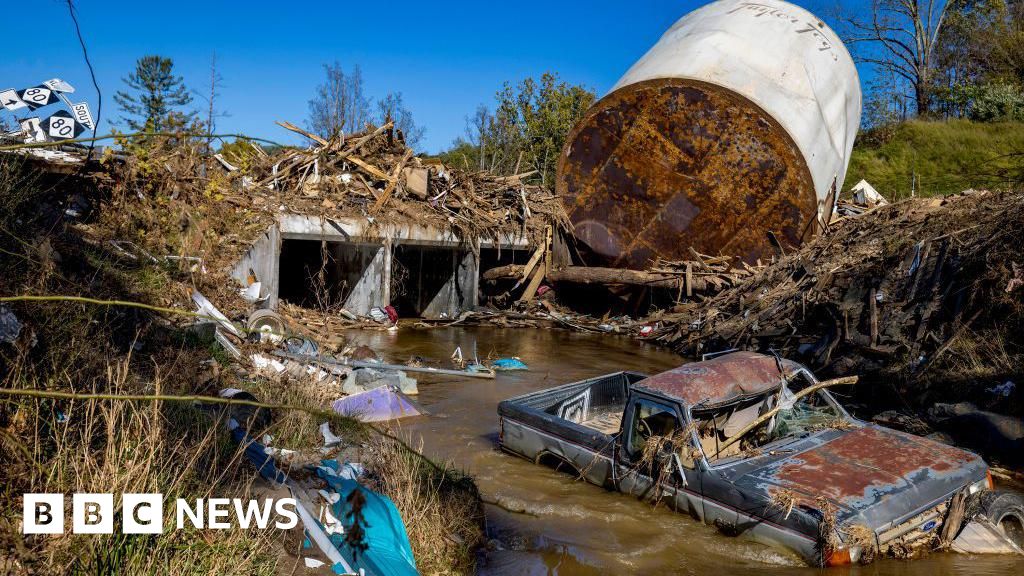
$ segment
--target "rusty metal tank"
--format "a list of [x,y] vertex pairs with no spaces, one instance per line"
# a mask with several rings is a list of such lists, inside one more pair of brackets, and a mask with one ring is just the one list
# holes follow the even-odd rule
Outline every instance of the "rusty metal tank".
[[575,235],[597,258],[587,264],[643,269],[658,259],[690,259],[690,247],[702,253],[734,255],[751,262],[772,253],[771,234],[784,245],[797,246],[818,232],[831,215],[835,192],[842,186],[861,115],[860,79],[851,57],[835,33],[809,11],[779,0],[720,0],[682,17],[587,113],[570,134],[559,161],[556,187],[574,223]]

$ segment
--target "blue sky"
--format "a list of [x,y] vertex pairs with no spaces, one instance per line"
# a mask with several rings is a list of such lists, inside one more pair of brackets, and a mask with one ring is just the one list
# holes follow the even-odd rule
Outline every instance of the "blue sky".
[[[273,124],[276,119],[304,124],[308,101],[323,76],[322,63],[337,61],[347,68],[356,63],[362,67],[367,92],[372,98],[389,90],[399,91],[426,134],[420,149],[433,153],[445,148],[464,132],[465,119],[481,102],[490,105],[502,83],[555,70],[568,82],[585,84],[603,94],[681,16],[705,2],[688,0],[614,2],[603,0],[580,2],[518,0],[514,2],[328,2],[309,0],[298,2],[229,2],[181,0],[171,2],[76,0],[79,18],[104,97],[101,132],[119,115],[113,96],[137,58],[148,53],[169,56],[189,86],[201,90],[208,86],[211,53],[215,53],[224,84],[219,107],[231,115],[218,121],[219,132],[241,132],[282,142],[299,143],[295,136]],[[0,89],[27,87],[58,76],[77,87],[74,101],[84,98],[94,106],[96,98],[63,0],[32,0],[16,19],[8,10],[8,35],[0,62]],[[828,0],[798,2],[827,20]]]

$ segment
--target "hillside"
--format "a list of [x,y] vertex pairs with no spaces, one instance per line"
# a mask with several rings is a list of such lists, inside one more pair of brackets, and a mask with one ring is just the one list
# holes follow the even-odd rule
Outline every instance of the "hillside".
[[916,196],[946,195],[970,188],[996,187],[1024,177],[1024,123],[1011,122],[997,123],[980,123],[958,120],[954,121],[911,121],[900,124],[879,144],[877,138],[862,134],[854,150],[845,183],[847,190],[864,178],[890,200],[909,197],[915,172],[917,176]]

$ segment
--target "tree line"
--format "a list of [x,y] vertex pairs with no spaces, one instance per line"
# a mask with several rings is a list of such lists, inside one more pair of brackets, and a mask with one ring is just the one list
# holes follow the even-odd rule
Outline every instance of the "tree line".
[[[539,79],[527,78],[515,84],[507,83],[496,93],[494,108],[482,104],[466,120],[465,136],[457,139],[440,157],[445,163],[469,169],[485,170],[504,175],[530,172],[528,179],[546,185],[553,184],[558,159],[568,133],[596,99],[594,90],[562,81],[556,74],[544,73]],[[139,59],[134,70],[124,79],[125,89],[117,92],[115,99],[121,110],[120,124],[135,132],[185,132],[213,135],[217,119],[228,115],[217,107],[223,80],[217,71],[215,55],[211,60],[209,86],[202,91],[188,89],[183,78],[175,73],[172,59],[150,54]],[[391,120],[403,141],[413,148],[422,141],[425,129],[418,124],[404,102],[402,93],[390,91],[375,100],[366,94],[361,67],[354,65],[348,70],[336,62],[324,66],[324,76],[308,103],[306,126],[310,131],[325,138],[362,131],[369,124],[380,125]],[[206,102],[202,112],[193,107],[196,97]]]
[[962,118],[974,121],[1024,121],[1024,0],[869,0],[867,9],[838,14],[838,30],[858,61],[875,72],[865,99],[864,123],[867,129],[885,128],[911,118],[932,119]]
[[[148,55],[138,59],[134,70],[123,79],[125,87],[113,96],[121,111],[119,123],[132,132],[186,132],[196,134],[214,134],[217,119],[228,115],[217,107],[224,78],[217,72],[215,54],[211,59],[209,85],[205,91],[188,89],[182,76],[175,74],[173,60],[159,55]],[[356,65],[347,73],[340,63],[324,65],[325,77],[308,103],[309,113],[306,124],[310,131],[325,138],[362,131],[369,124],[380,125],[391,120],[408,145],[415,147],[422,139],[425,129],[417,125],[410,110],[405,106],[402,93],[390,91],[375,101],[364,93],[361,69]],[[202,113],[192,106],[196,97],[206,102]]]

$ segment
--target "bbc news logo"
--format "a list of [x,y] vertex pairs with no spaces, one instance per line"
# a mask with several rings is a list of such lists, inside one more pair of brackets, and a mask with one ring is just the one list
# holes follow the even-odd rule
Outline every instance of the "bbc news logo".
[[[189,500],[175,499],[175,528],[179,530],[189,525],[201,529],[249,529],[253,526],[263,530],[272,525],[280,530],[294,528],[298,523],[297,504],[293,498],[250,500],[219,498]],[[117,512],[113,493],[84,493],[72,495],[71,518],[71,532],[78,534],[113,534]],[[120,531],[125,534],[159,534],[164,532],[164,498],[160,493],[124,493],[121,498]],[[23,495],[23,534],[63,534],[65,530],[65,495],[57,493],[32,493]]]

